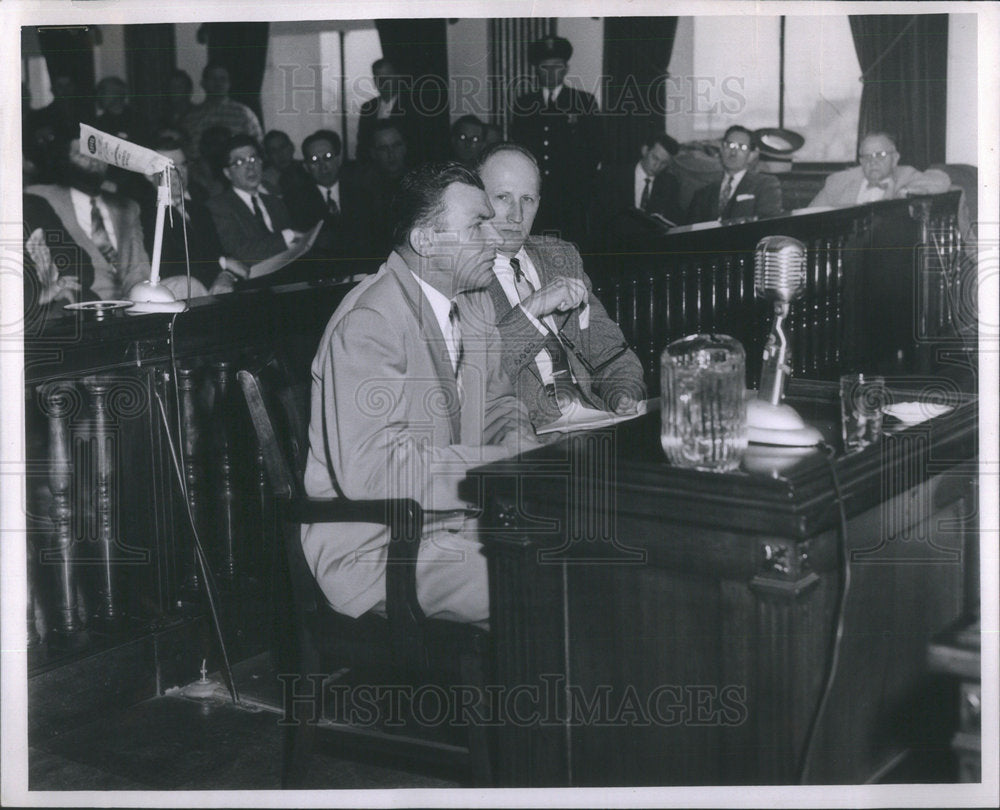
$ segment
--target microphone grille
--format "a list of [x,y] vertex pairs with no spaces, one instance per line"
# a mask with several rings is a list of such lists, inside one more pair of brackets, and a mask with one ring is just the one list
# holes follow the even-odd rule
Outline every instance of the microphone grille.
[[776,235],[766,237],[759,242],[755,250],[755,262],[754,285],[756,294],[790,302],[804,289],[806,280],[806,269],[805,265],[806,251],[803,242],[791,237]]

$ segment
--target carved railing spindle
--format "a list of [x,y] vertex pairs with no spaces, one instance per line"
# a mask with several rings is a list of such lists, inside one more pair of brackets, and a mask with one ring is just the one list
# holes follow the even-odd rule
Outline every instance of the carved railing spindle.
[[[201,434],[198,417],[195,369],[187,367],[178,367],[177,378],[181,416],[181,438],[183,450],[183,468],[188,506],[199,538],[205,539],[202,501],[202,481],[200,460]],[[192,548],[184,554],[184,566],[180,602],[193,601],[194,597],[201,591],[202,585],[193,536]]]
[[231,401],[234,371],[232,361],[217,361],[212,364],[215,393],[213,423],[215,446],[216,497],[218,541],[221,545],[221,559],[219,565],[219,577],[232,583],[236,580],[235,537],[237,519],[230,436],[231,422]]

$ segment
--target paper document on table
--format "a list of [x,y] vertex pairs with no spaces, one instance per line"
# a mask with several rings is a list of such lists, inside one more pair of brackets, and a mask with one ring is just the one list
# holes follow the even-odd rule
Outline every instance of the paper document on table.
[[307,253],[312,247],[324,220],[321,219],[316,225],[297,240],[287,249],[255,264],[250,269],[249,278],[259,278],[279,270]]
[[637,413],[622,414],[592,409],[574,401],[558,419],[536,429],[536,434],[541,435],[556,432],[569,432],[589,430],[612,425],[635,418],[658,406],[658,398],[639,402]]

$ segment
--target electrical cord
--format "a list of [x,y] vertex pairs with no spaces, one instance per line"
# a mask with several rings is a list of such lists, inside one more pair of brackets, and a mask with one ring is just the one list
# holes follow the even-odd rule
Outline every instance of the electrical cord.
[[813,752],[819,721],[825,712],[838,668],[844,630],[845,610],[846,600],[850,586],[850,568],[847,549],[847,521],[844,500],[834,462],[835,450],[831,445],[824,442],[818,446],[824,451],[824,457],[829,467],[839,513],[839,523],[837,535],[837,554],[841,575],[835,611],[834,630],[830,638],[829,651],[829,662],[822,694],[811,719],[803,748],[802,760],[799,769],[799,784],[805,784]]

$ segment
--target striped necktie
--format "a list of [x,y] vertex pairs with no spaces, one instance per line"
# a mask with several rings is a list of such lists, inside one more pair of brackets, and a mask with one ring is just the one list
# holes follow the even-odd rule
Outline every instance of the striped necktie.
[[640,210],[647,211],[650,195],[652,178],[647,175],[645,179],[645,184],[641,195],[640,204]]
[[97,197],[91,197],[91,237],[101,254],[109,264],[117,270],[119,261],[119,257],[106,228],[103,217],[97,203]]
[[722,215],[732,194],[733,188],[733,176],[728,174],[727,173],[725,182],[721,189],[719,200],[719,214]]
[[339,208],[337,203],[332,194],[332,187],[328,187],[327,190],[327,200],[326,198],[328,213],[335,218],[339,213]]

